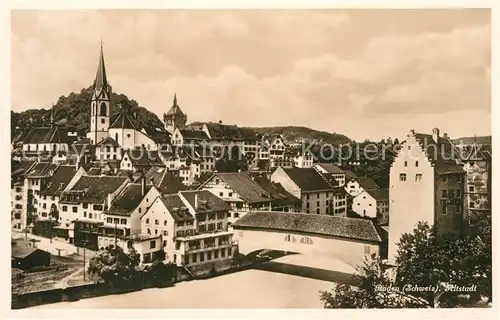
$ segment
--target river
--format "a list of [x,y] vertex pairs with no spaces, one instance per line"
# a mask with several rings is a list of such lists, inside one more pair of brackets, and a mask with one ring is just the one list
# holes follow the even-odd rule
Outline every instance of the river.
[[148,309],[169,308],[183,309],[204,308],[323,308],[319,296],[319,291],[332,288],[332,282],[307,278],[293,275],[251,269],[214,278],[177,283],[174,287],[143,290],[136,292],[85,299],[73,302],[66,302],[35,307],[37,309],[55,309],[78,308],[86,309],[119,308],[144,308]]

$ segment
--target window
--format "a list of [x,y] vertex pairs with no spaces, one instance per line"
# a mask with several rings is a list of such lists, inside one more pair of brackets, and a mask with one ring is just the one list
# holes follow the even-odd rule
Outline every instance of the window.
[[87,203],[83,203],[83,208],[86,209],[88,208],[88,204]]
[[469,205],[470,208],[475,208],[475,203],[474,202],[470,202]]
[[473,186],[469,186],[469,192],[475,192],[475,187]]
[[109,217],[106,219],[107,224],[108,223],[112,223],[113,219]]
[[205,257],[204,256],[204,252],[201,252],[200,255],[200,262],[203,262]]
[[150,249],[152,249],[156,247],[156,241],[150,241]]
[[418,167],[419,164],[417,160],[415,163],[415,167]]
[[232,197],[233,193],[231,192],[229,192],[228,195],[230,197]]
[[456,191],[456,196],[457,198],[461,197],[461,191],[462,190],[458,189]]
[[232,252],[232,248],[230,246],[228,249],[228,256],[231,256]]
[[151,231],[149,227],[147,230],[147,234],[151,234]]
[[422,178],[422,174],[416,174],[415,177],[415,181],[417,182],[421,182]]
[[320,214],[320,209],[318,207],[316,210],[317,215],[318,214]]
[[105,119],[101,119],[101,123],[104,124],[105,124]]
[[130,138],[132,136],[129,134],[127,134],[127,138]]
[[164,226],[167,226],[167,220],[164,220]]
[[163,243],[163,247],[166,247],[167,245],[167,240],[164,240]]
[[442,198],[447,198],[447,190],[442,190]]
[[146,224],[149,224],[149,218],[146,219]]
[[62,211],[65,212],[67,211],[67,206],[62,206]]
[[103,210],[103,206],[101,205],[93,205],[93,209],[95,210],[102,211]]
[[164,230],[163,233],[164,236],[167,236],[168,235],[168,231]]
[[196,263],[197,261],[197,254],[193,254],[192,257],[192,263]]
[[400,176],[400,181],[406,181],[406,174],[405,173],[401,173]]
[[370,253],[370,246],[366,245],[364,247],[364,253],[367,255],[371,254]]
[[407,161],[405,161],[404,164],[405,167],[407,167]]
[[155,225],[159,225],[159,220],[157,219],[155,219]]
[[207,254],[207,260],[211,260],[212,259],[212,255],[211,251],[208,251]]
[[78,208],[75,206],[72,207],[72,212],[75,213],[77,212]]
[[214,253],[214,259],[218,259],[218,255],[219,251],[217,250],[215,250]]
[[309,194],[306,194],[306,199],[309,200]]
[[159,234],[158,233],[158,229],[155,229],[155,235]]
[[125,219],[121,219],[120,222],[120,224],[124,224],[123,225],[127,224],[127,220]]
[[219,195],[221,197],[223,197],[223,192],[220,192]]

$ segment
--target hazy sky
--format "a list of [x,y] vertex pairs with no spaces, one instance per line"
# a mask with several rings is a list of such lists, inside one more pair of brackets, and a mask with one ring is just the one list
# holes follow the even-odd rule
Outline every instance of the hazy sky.
[[160,116],[170,108],[175,91],[182,110],[188,114],[188,121],[221,121],[225,123],[252,126],[302,125],[321,130],[343,133],[354,139],[392,137],[405,135],[411,129],[429,132],[435,126],[452,136],[491,134],[490,79],[490,10],[387,10],[242,10],[236,11],[176,10],[52,11],[12,11],[12,106],[15,111],[37,108],[48,108],[61,96],[91,85],[96,72],[100,40],[102,36],[108,78],[115,92],[122,93]]

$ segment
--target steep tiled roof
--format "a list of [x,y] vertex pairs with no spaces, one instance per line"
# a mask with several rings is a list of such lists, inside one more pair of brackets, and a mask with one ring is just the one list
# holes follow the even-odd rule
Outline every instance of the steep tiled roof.
[[271,199],[268,192],[262,187],[253,180],[251,176],[244,172],[240,172],[236,173],[217,173],[214,175],[222,180],[232,189],[244,200],[249,203],[269,202]]
[[274,183],[270,181],[267,177],[260,175],[254,176],[254,181],[265,190],[269,193],[272,200],[272,205],[280,205],[297,204],[301,203],[301,200],[297,198],[284,189],[284,187],[279,183]]
[[180,132],[183,138],[189,140],[208,140],[209,138],[205,132],[201,130],[183,129],[179,131]]
[[48,177],[52,176],[54,172],[58,165],[56,164],[45,162],[40,162],[31,167],[31,168],[28,172],[27,177],[31,178],[42,177]]
[[153,179],[153,183],[158,190],[159,190],[161,194],[174,194],[180,191],[186,190],[189,188],[183,184],[179,177],[175,174],[162,167],[153,167],[145,174],[146,182],[150,184]]
[[161,197],[161,200],[164,204],[168,211],[172,216],[175,221],[185,221],[194,220],[194,218],[189,212],[187,208],[178,194],[174,195],[169,195]]
[[344,174],[344,171],[335,165],[331,163],[320,163],[317,165],[321,167],[329,173],[336,174]]
[[380,189],[380,185],[379,187],[371,178],[367,177],[357,177],[359,178],[355,178],[358,182],[361,187],[366,190],[373,189]]
[[144,196],[142,193],[142,185],[138,183],[131,183],[126,186],[114,200],[111,206],[106,213],[109,213],[129,216],[139,205],[144,197],[151,187],[151,185],[146,185],[146,189],[144,191]]
[[333,189],[334,186],[330,184],[323,178],[321,174],[317,172],[314,168],[299,168],[295,167],[293,168],[283,169],[287,174],[301,190],[306,192],[310,191],[323,190]]
[[[231,206],[210,192],[206,190],[198,190],[196,191],[184,191],[180,192],[180,196],[186,200],[189,204],[191,206],[195,209],[196,213],[200,213],[218,211],[227,211],[231,210]],[[198,207],[195,206],[195,198],[197,194],[198,200]]]
[[136,129],[134,124],[132,120],[129,116],[126,111],[123,110],[114,116],[114,120],[112,120],[112,125],[111,123],[110,129]]
[[112,138],[111,137],[107,137],[107,138],[98,143],[97,142],[97,146],[108,146],[119,147],[120,145]]
[[346,174],[346,179],[347,181],[353,178],[357,178],[357,177],[352,171],[348,170],[344,170],[345,176]]
[[206,123],[211,138],[217,140],[257,140],[258,136],[255,131],[249,128],[240,128],[235,125],[229,125],[218,123],[214,123],[208,122],[210,123]]
[[371,195],[374,199],[378,201],[382,201],[389,200],[389,190],[387,189],[369,189],[364,191]]
[[[124,182],[128,180],[128,177],[106,176],[82,176],[76,183],[69,191],[68,193],[77,191],[81,192],[78,202],[84,202],[99,203],[104,202],[107,198],[108,194],[116,191]],[[64,201],[72,201],[67,196],[67,194],[63,194]]]
[[54,143],[67,143],[67,133],[57,127],[49,128],[51,127],[33,127],[29,132],[24,139],[22,144],[33,144]]
[[170,135],[164,128],[159,126],[160,125],[152,124],[145,124],[142,129],[146,134],[149,137],[155,142],[158,143],[162,143],[167,144],[170,140]]
[[438,174],[459,173],[464,172],[461,166],[456,163],[454,146],[448,138],[443,137],[439,137],[437,143],[430,134],[414,133],[414,136],[424,151],[428,159],[435,168]]
[[275,230],[295,232],[300,232],[338,237],[375,242],[381,242],[382,240],[377,228],[371,220],[342,217],[337,217],[326,215],[320,215],[299,213],[254,211],[247,214],[234,223],[233,227],[236,229],[241,228],[261,228]]
[[34,165],[36,161],[32,161],[24,160],[19,162],[11,164],[11,175],[22,175],[24,174]]
[[142,149],[135,149],[133,150],[129,150],[125,153],[127,153],[131,162],[134,167],[146,167],[149,169],[150,167],[157,166],[164,167],[165,165],[161,159],[159,155],[158,151],[150,151]]
[[65,189],[75,174],[77,170],[75,166],[61,165],[55,170],[53,175],[48,182],[47,187],[43,190],[41,192],[42,195],[51,196],[60,196],[61,192]]

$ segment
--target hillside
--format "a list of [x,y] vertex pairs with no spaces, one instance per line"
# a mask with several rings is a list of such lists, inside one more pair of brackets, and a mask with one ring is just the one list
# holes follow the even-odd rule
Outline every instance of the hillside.
[[[54,115],[56,124],[74,128],[82,134],[89,130],[90,114],[89,110],[92,94],[92,87],[88,87],[80,91],[80,93],[70,93],[69,95],[60,97],[54,107]],[[304,127],[292,126],[284,127],[263,127],[251,128],[261,134],[267,133],[272,134],[281,134],[289,141],[294,141],[297,139],[318,140],[335,145],[347,143],[351,141],[348,137],[340,134],[319,131]],[[11,137],[13,138],[18,134],[20,130],[35,126],[48,125],[50,120],[51,113],[51,109],[32,109],[18,113],[11,111]],[[118,110],[118,104],[130,108],[135,114],[135,121],[139,128],[146,123],[163,126],[162,122],[155,114],[140,106],[137,101],[130,99],[124,94],[111,93],[111,115],[114,115]],[[166,106],[166,111],[171,106]]]
[[[54,106],[54,112],[56,124],[74,128],[82,133],[86,132],[89,128],[90,116],[89,108],[92,95],[92,87],[82,89],[80,93],[72,93],[67,96],[61,96]],[[117,113],[119,104],[132,110],[135,114],[135,120],[138,127],[142,127],[146,123],[152,123],[163,126],[163,123],[158,119],[157,115],[140,106],[135,100],[129,98],[123,94],[111,93],[111,116]],[[32,109],[18,113],[11,111],[11,132],[12,138],[18,133],[16,128],[26,128],[32,125],[48,125],[51,114],[51,109]]]

